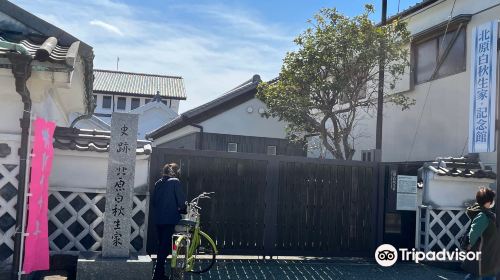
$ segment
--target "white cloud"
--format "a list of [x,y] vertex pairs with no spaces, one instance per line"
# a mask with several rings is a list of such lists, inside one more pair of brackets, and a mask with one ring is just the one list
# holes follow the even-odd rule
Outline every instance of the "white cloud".
[[112,33],[114,33],[118,35],[123,36],[123,34],[121,30],[115,26],[105,22],[98,20],[93,20],[89,22],[91,23],[89,24],[100,27]]
[[[250,12],[222,6],[212,7],[166,7],[173,10],[172,15],[184,14],[185,16],[167,16],[169,11],[149,10],[141,6],[128,6],[120,2],[108,0],[104,1],[91,0],[85,1],[50,0],[12,0],[17,4],[38,16],[52,23],[92,46],[96,55],[94,62],[94,68],[116,69],[116,58],[120,57],[120,70],[136,72],[184,76],[188,100],[181,102],[180,108],[181,112],[209,101],[250,78],[255,74],[260,74],[264,80],[273,78],[278,74],[284,54],[292,47],[291,38],[294,36],[283,27],[266,23]],[[110,36],[110,32],[119,35],[124,36]]]
[[257,38],[290,42],[294,38],[289,34],[285,34],[283,30],[284,27],[271,23],[267,23],[259,19],[259,15],[247,10],[240,10],[230,7],[216,4],[204,5],[191,5],[187,6],[177,6],[178,8],[183,7],[187,10],[194,12],[199,15],[207,17],[213,22],[220,25],[217,27],[223,27],[227,30],[232,30],[236,32],[245,31],[243,35],[249,38]]

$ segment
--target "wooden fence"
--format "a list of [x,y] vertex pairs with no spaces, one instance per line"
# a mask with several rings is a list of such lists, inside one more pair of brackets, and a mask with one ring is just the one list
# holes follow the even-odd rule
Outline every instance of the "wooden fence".
[[[377,165],[369,162],[362,162],[308,159],[303,157],[271,156],[255,154],[231,153],[208,151],[155,148],[152,153],[150,172],[150,191],[154,189],[154,183],[160,178],[162,165],[173,161],[181,165],[181,180],[190,199],[203,191],[214,191],[213,199],[202,201],[202,229],[214,238],[219,249],[226,254],[286,255],[351,256],[372,254],[377,240],[377,216],[378,212],[377,189]],[[148,252],[152,253],[156,251],[157,241],[154,225],[150,221],[148,233]]]

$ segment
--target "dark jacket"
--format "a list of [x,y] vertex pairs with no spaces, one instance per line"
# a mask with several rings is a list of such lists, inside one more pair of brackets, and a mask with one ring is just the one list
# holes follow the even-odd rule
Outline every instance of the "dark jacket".
[[469,233],[470,244],[472,248],[471,251],[481,251],[481,256],[480,261],[465,261],[462,266],[464,270],[478,276],[493,276],[500,271],[500,242],[496,225],[496,221],[495,214],[490,209],[486,209],[477,204],[476,204],[466,209],[467,216],[472,220],[471,229]]
[[165,176],[155,183],[155,186],[151,201],[152,204],[153,220],[155,224],[169,224],[174,225],[178,223],[181,218],[180,213],[184,213],[186,206],[185,204],[186,198],[179,179]]

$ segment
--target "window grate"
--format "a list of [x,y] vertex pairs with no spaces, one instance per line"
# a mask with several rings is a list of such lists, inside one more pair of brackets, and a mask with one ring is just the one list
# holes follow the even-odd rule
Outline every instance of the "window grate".
[[270,145],[272,146],[267,146],[267,155],[277,155],[277,146],[276,146]]
[[236,143],[228,143],[228,146],[227,151],[230,152],[237,152],[238,150],[238,144]]

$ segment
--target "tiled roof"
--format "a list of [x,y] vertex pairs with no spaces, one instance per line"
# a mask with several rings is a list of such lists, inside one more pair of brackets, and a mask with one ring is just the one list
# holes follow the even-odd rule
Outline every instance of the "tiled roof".
[[[62,150],[91,151],[103,153],[109,152],[110,136],[110,131],[103,131],[62,127],[57,127],[54,133],[54,148]],[[137,143],[136,155],[147,155],[151,154],[152,149],[149,141],[138,140]]]
[[484,178],[496,180],[496,174],[492,170],[488,170],[479,162],[477,158],[473,157],[449,158],[439,158],[434,162],[424,164],[424,167],[432,171],[440,176],[450,176],[454,177],[475,178],[480,179]]
[[156,139],[172,131],[188,125],[193,122],[198,122],[209,118],[213,115],[238,105],[245,101],[254,97],[255,96],[257,87],[261,80],[260,75],[254,75],[252,78],[223,94],[222,96],[193,109],[187,111],[163,126],[147,134],[145,139],[151,138]]
[[118,71],[102,70],[98,70],[94,69],[94,86],[93,88],[95,92],[102,92],[130,94],[151,96],[155,96],[158,91],[161,96],[166,97],[180,99],[186,99],[186,95],[183,78],[178,76],[169,76],[149,74],[135,73]]
[[420,10],[425,8],[434,3],[438,2],[440,0],[424,0],[420,2],[419,2],[396,14],[387,19],[387,22],[391,22],[399,18],[402,18],[407,16]]
[[9,36],[9,34],[2,34],[0,31],[0,47],[3,41],[5,47],[8,43],[21,45],[24,49],[17,49],[17,50],[5,48],[0,48],[0,53],[5,53],[11,51],[26,51],[36,60],[44,62],[46,61],[73,66],[73,64],[77,54],[80,42],[76,41],[69,46],[60,46],[56,37],[46,37],[45,39],[33,40],[24,39],[16,40],[15,36]]

